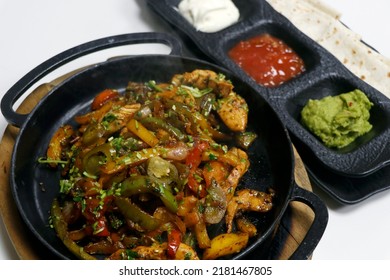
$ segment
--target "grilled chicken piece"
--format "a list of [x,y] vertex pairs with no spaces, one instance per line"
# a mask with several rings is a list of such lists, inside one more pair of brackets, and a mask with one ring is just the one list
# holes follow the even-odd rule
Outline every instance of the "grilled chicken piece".
[[232,91],[229,95],[219,100],[218,101],[218,105],[217,112],[221,119],[227,127],[231,130],[235,132],[241,132],[245,131],[247,125],[248,119],[248,106],[245,100],[239,95],[233,92]]
[[184,85],[188,85],[196,87],[201,90],[209,88],[222,97],[227,96],[233,89],[233,84],[229,81],[225,80],[224,76],[219,75],[213,71],[209,70],[204,70],[198,69],[191,72],[187,72],[183,74],[179,74],[175,75],[172,79],[172,83],[177,86]]
[[248,156],[246,152],[240,149],[233,147],[233,148],[229,150],[227,154],[231,154],[235,156],[238,160],[237,161],[238,164],[234,166],[222,187],[223,187],[226,193],[227,197],[227,202],[229,203],[233,196],[240,180],[242,177],[247,171],[249,169],[250,163]]
[[226,219],[227,231],[228,233],[232,231],[232,226],[234,218],[237,213],[246,211],[265,212],[269,211],[272,207],[272,200],[273,194],[271,194],[251,189],[244,189],[236,192],[236,196],[234,196],[227,206]]
[[228,128],[233,131],[238,132],[244,131],[247,125],[248,117],[248,107],[246,101],[239,95],[234,92],[232,83],[224,78],[225,77],[209,70],[198,70],[200,69],[176,75],[172,78],[172,83],[177,86],[184,85],[192,86],[198,88],[199,90],[210,89],[218,95],[218,104],[217,113]]

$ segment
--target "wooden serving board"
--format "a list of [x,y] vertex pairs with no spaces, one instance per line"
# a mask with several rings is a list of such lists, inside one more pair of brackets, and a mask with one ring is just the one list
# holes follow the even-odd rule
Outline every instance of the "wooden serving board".
[[[10,164],[13,148],[19,129],[10,125],[6,129],[0,144],[1,165],[0,168],[0,210],[7,232],[14,247],[20,259],[27,260],[46,259],[52,256],[46,252],[32,234],[24,223],[20,216],[12,195],[9,183]],[[309,207],[302,203],[298,202],[291,202],[288,211],[288,222],[280,224],[278,231],[281,231],[283,241],[272,249],[272,254],[275,259],[288,259],[302,241],[311,225],[314,217],[314,213]],[[21,104],[17,110],[20,113],[29,113],[41,99],[55,86],[66,78],[72,75],[74,71],[49,83],[41,85],[31,92]],[[295,171],[295,178],[298,185],[306,189],[311,191],[311,184],[303,164],[297,152],[295,151],[296,162]]]

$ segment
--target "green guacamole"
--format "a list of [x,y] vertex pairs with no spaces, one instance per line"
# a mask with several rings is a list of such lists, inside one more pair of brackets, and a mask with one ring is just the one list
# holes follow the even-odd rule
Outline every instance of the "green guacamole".
[[372,129],[372,126],[369,122],[370,114],[370,110],[373,105],[365,94],[361,91],[357,89],[356,90],[335,96],[329,96],[319,100],[309,100],[301,112],[301,120],[303,125],[307,127],[310,131],[321,139],[325,145],[331,148],[341,148],[346,146],[352,142],[358,137],[366,133]]

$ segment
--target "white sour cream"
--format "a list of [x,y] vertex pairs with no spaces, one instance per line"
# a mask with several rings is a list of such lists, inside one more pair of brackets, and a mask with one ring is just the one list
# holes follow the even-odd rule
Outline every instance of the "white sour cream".
[[233,24],[238,21],[239,17],[239,11],[231,0],[182,0],[178,6],[180,14],[186,19],[199,31],[207,33],[217,32]]

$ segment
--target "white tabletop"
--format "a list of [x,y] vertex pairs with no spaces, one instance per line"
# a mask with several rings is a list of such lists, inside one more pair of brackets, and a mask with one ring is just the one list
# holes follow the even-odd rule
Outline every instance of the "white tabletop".
[[[149,10],[143,0],[69,0],[65,1],[53,0],[11,0],[0,0],[0,97],[27,72],[45,60],[69,48],[94,39],[124,33],[155,31],[164,31],[165,24]],[[387,215],[390,211],[390,191],[382,192],[358,204],[352,205],[340,205],[319,190],[318,195],[324,200],[329,209],[329,222],[323,237],[314,252],[313,260],[330,259],[336,260],[347,259],[353,260],[372,259],[390,259],[390,220]],[[386,0],[357,1],[353,0],[324,0],[322,1],[342,13],[342,21],[362,36],[364,40],[386,56],[390,58],[390,44],[388,38],[388,13],[390,9],[390,1]],[[18,257],[10,241],[2,220],[0,218],[0,259],[17,259]],[[100,61],[99,57],[92,57],[85,60],[81,60],[57,71],[41,81],[49,81],[61,74],[75,68],[78,64],[83,65],[87,63]],[[166,53],[168,48],[159,45],[147,47],[136,46],[131,48],[131,53]],[[7,124],[2,114],[0,120],[0,136],[2,136]],[[107,58],[113,55],[102,54]]]

